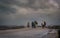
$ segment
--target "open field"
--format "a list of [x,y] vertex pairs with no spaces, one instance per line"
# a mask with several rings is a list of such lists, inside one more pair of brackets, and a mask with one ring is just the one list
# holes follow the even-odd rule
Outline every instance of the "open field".
[[[43,28],[45,29],[39,28],[22,28],[24,29],[19,29],[7,30],[1,30],[0,33],[0,38],[57,38],[57,31],[55,29],[51,29]],[[53,35],[53,36],[52,37],[52,35]]]

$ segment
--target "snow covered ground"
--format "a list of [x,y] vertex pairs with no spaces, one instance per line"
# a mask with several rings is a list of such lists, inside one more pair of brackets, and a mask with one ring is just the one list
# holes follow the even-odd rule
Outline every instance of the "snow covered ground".
[[[16,29],[16,30],[5,30],[5,31],[0,31],[0,38],[49,38],[50,37],[50,38],[56,38],[57,31],[53,29],[47,29],[47,28],[43,29],[42,28],[36,28],[34,29],[34,28]],[[53,34],[51,35],[51,34]],[[54,35],[52,36],[52,35]]]

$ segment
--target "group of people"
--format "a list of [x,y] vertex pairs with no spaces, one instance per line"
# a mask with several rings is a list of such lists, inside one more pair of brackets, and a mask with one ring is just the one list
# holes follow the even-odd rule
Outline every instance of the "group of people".
[[[35,21],[31,22],[31,24],[32,28],[36,28],[38,24],[38,22],[36,21]],[[44,28],[46,26],[46,22],[44,21],[45,22],[41,23],[42,28]],[[27,27],[30,27],[29,21],[27,24]]]
[[32,27],[32,28],[36,28],[38,24],[38,23],[39,22],[35,21],[31,23]]

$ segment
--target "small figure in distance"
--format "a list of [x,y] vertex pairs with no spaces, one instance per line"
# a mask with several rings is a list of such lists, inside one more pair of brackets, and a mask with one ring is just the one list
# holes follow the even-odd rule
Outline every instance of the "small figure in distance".
[[35,27],[36,28],[38,24],[38,22],[36,21],[34,21]]
[[34,27],[34,22],[31,23],[32,27],[33,29]]
[[28,29],[30,26],[29,21],[27,24]]
[[45,21],[42,23],[41,24],[43,29],[46,25],[46,23]]
[[44,27],[46,27],[46,22],[44,20]]
[[41,25],[43,29],[44,27],[43,23],[42,22]]

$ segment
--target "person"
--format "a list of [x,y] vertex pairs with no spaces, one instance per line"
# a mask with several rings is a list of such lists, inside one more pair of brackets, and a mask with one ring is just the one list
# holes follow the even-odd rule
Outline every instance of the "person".
[[41,23],[43,29],[46,25],[46,22],[44,20],[44,23]]
[[28,29],[30,26],[29,21],[27,24]]
[[46,22],[44,20],[44,28],[46,26]]
[[36,28],[38,24],[38,22],[36,21],[34,21],[35,27]]
[[43,27],[43,23],[41,23],[42,29]]
[[34,27],[34,22],[31,23],[32,27],[33,29]]

